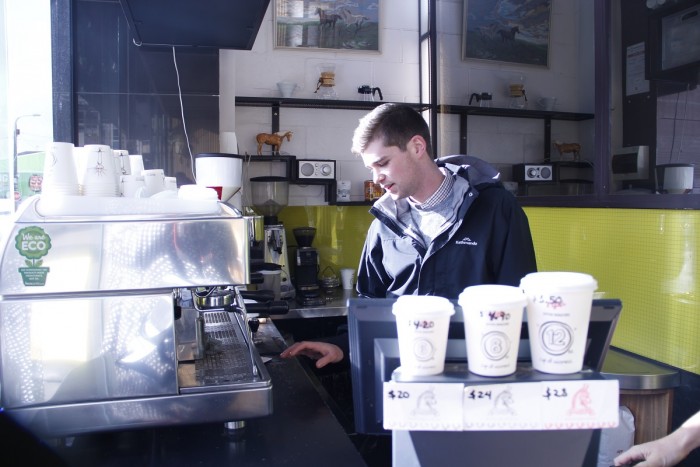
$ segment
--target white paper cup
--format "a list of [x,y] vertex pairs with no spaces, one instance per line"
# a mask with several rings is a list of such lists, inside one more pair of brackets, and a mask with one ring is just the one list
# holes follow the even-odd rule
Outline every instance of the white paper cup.
[[149,169],[147,170],[143,170],[142,173],[145,182],[147,193],[151,196],[165,190],[165,177],[163,169]]
[[131,198],[140,198],[145,196],[146,187],[145,184],[144,177],[139,175],[122,175],[120,178],[120,193],[122,197]]
[[115,158],[115,163],[117,166],[117,170],[119,175],[131,175],[131,169],[130,158],[129,154],[127,150],[112,150]]
[[528,327],[533,368],[544,373],[561,374],[571,374],[582,370],[587,338],[593,295],[598,285],[593,277],[587,274],[572,272],[539,272],[529,274],[521,279],[520,287],[526,295]]
[[341,268],[340,270],[342,285],[343,289],[348,290],[352,290],[354,286],[354,280],[355,270],[351,268]]
[[166,176],[164,180],[164,184],[165,190],[176,191],[178,190],[176,177],[172,177]]
[[83,157],[85,157],[85,167],[80,190],[82,195],[103,197],[118,196],[119,192],[118,187],[118,179],[114,159],[111,148],[105,145],[85,145],[83,148]]
[[392,306],[392,311],[396,318],[401,368],[402,373],[409,376],[419,376],[436,375],[444,372],[444,367],[450,318],[454,313],[454,307],[448,299],[435,296],[411,296],[400,296]]
[[135,155],[131,154],[127,157],[129,157],[130,170],[132,175],[141,175],[143,170],[145,169],[142,155]]
[[522,290],[517,287],[502,285],[480,285],[465,288],[457,300],[463,311],[468,365],[469,371],[478,375],[494,377],[510,375],[516,371],[523,312],[527,302]]
[[42,192],[46,195],[52,194],[73,195],[78,195],[79,191],[78,187],[77,170],[73,153],[74,147],[73,143],[59,142],[54,142],[46,144],[44,162]]

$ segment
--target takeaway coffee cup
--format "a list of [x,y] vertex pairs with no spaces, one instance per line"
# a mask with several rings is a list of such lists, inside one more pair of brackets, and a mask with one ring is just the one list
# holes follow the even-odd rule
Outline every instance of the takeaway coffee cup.
[[466,288],[460,295],[458,302],[463,311],[468,365],[469,371],[478,375],[495,377],[513,374],[516,370],[520,335],[521,331],[523,312],[527,302],[522,290],[517,287],[502,285],[479,285]]
[[341,268],[340,271],[343,289],[348,290],[352,290],[354,285],[354,280],[355,270],[351,268]]
[[521,279],[520,286],[527,299],[527,314],[530,345],[533,368],[544,373],[561,374],[569,374],[578,372],[582,370],[593,296],[598,284],[593,277],[587,274],[572,272],[540,272],[529,274]]
[[420,376],[435,375],[443,373],[444,367],[450,318],[454,313],[454,307],[448,299],[435,296],[400,296],[393,305],[392,311],[396,318],[401,370],[403,374],[410,376]]

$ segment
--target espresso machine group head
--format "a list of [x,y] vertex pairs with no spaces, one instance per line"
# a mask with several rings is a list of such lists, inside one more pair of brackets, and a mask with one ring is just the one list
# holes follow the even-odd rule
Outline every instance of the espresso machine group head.
[[265,262],[278,264],[281,268],[280,289],[280,298],[285,299],[295,298],[295,290],[291,282],[290,278],[286,236],[284,226],[277,218],[278,213],[288,204],[289,181],[286,177],[268,176],[250,178],[251,198],[254,210],[264,218],[264,240],[263,245]]

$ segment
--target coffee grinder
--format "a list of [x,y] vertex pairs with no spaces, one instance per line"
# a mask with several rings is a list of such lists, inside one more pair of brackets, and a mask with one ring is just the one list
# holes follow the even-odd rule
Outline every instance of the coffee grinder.
[[318,251],[312,245],[316,233],[316,229],[312,227],[301,227],[293,229],[293,231],[297,244],[294,278],[297,294],[297,302],[303,306],[317,306],[325,304],[325,298],[320,295],[320,287],[318,279],[319,267],[319,260]]
[[250,179],[252,208],[263,217],[264,229],[264,239],[263,246],[265,262],[278,264],[281,268],[280,287],[280,298],[284,300],[294,298],[296,294],[290,278],[286,236],[284,226],[277,218],[277,214],[288,205],[289,181],[286,177],[269,176],[255,177]]

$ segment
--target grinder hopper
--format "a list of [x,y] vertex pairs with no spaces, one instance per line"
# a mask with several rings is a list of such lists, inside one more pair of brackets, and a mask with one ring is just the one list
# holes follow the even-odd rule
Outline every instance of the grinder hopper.
[[253,205],[253,209],[259,214],[264,216],[264,225],[274,225],[278,224],[277,215],[282,209],[288,205],[289,182],[287,178],[275,176],[264,176],[250,178],[251,192],[251,200]]

